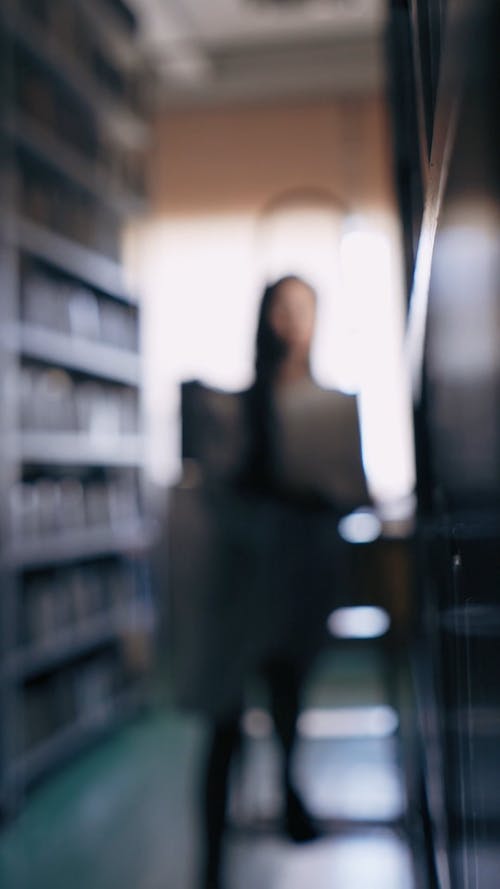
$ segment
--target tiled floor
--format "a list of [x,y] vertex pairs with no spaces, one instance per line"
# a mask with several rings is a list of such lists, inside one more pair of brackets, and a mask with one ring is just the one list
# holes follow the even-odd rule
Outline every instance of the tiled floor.
[[412,886],[408,856],[400,839],[390,832],[374,832],[373,835],[340,836],[322,840],[306,847],[290,847],[285,841],[266,839],[255,845],[235,840],[229,864],[229,886],[238,889],[316,889],[408,889]]
[[[195,719],[181,718],[166,710],[153,712],[103,742],[33,790],[19,816],[0,833],[0,886],[4,889],[194,889],[198,849],[196,807],[198,763],[205,730]],[[239,789],[234,788],[231,805],[233,825],[227,836],[227,873],[229,889],[413,889],[409,856],[399,821],[405,805],[396,761],[394,738],[371,737],[301,740],[297,753],[297,778],[312,809],[330,829],[324,838],[306,846],[292,846],[279,832],[280,799],[276,781],[277,755],[272,737],[249,741]],[[365,673],[364,697],[358,686],[357,704],[372,704],[380,699]],[[347,680],[338,684],[335,705],[343,704],[349,689]],[[326,680],[316,688],[316,705],[328,685]]]

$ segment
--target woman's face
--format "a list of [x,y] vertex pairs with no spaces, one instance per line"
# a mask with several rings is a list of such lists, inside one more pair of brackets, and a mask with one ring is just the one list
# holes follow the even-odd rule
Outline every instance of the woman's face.
[[268,319],[271,327],[280,340],[287,345],[289,352],[298,353],[305,356],[309,354],[314,330],[316,304],[313,290],[300,280],[290,280],[282,283],[278,288],[270,306]]

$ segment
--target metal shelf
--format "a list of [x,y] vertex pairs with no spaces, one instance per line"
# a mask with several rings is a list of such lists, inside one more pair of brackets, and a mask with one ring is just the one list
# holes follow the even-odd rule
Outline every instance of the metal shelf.
[[495,739],[500,740],[500,709],[496,704],[490,707],[484,706],[450,710],[446,715],[446,726],[449,731],[468,735],[473,734],[476,738]]
[[12,676],[24,679],[45,671],[62,663],[77,659],[82,654],[94,648],[116,639],[122,615],[121,611],[115,610],[110,612],[101,613],[80,623],[59,632],[56,637],[41,644],[20,650],[8,659],[7,672]]
[[500,606],[488,604],[470,604],[447,609],[440,616],[441,624],[444,630],[451,634],[488,639],[495,638],[500,638]]
[[143,438],[138,435],[126,435],[118,433],[107,436],[97,436],[93,437],[83,434],[52,431],[54,432],[22,432],[12,444],[17,450],[19,460],[25,464],[45,466],[51,465],[68,466],[90,466],[101,465],[107,467],[140,467],[143,459]]
[[132,51],[137,37],[136,30],[127,29],[120,17],[109,8],[109,6],[96,0],[78,0],[79,7],[86,17],[90,25],[102,38],[102,42],[116,60],[122,70],[127,70],[130,66],[133,55]]
[[[143,211],[144,201],[135,191],[133,170],[120,176],[119,167],[137,164],[147,143],[149,127],[135,108],[135,96],[127,89],[137,73],[132,14],[129,28],[125,2],[101,4],[101,0],[75,0],[78,24],[88,35],[88,41],[66,41],[51,9],[46,27],[26,12],[17,0],[0,2],[0,25],[7,52],[3,68],[7,75],[4,106],[0,112],[0,133],[7,143],[7,211],[0,221],[6,263],[2,263],[0,362],[6,379],[12,380],[0,399],[4,431],[2,442],[2,525],[10,527],[9,492],[25,475],[80,474],[87,468],[130,467],[138,485],[144,445],[141,435],[119,433],[114,426],[133,429],[132,423],[111,423],[103,436],[75,432],[23,431],[19,425],[22,393],[18,390],[23,360],[58,367],[137,390],[130,397],[140,396],[140,357],[134,350],[134,339],[139,326],[139,301],[129,293],[117,251],[99,249],[110,239],[94,237],[95,226],[102,226],[108,217],[113,229],[128,215]],[[139,684],[75,715],[57,701],[53,734],[27,751],[15,743],[26,734],[28,714],[23,707],[24,684],[67,666],[69,680],[80,675],[79,659],[99,653],[140,617],[141,587],[146,596],[147,574],[145,562],[157,529],[134,513],[133,506],[121,521],[93,527],[56,527],[63,520],[56,514],[53,532],[37,537],[28,533],[11,541],[0,540],[1,609],[0,720],[0,806],[11,809],[18,803],[27,784],[130,716],[145,697]],[[135,612],[128,612],[128,603],[93,615],[25,648],[17,647],[17,616],[25,613],[22,589],[27,574],[96,561],[96,570],[105,571],[107,560],[132,560]],[[135,307],[127,313],[131,327],[122,328],[122,347],[72,336],[68,328],[56,330],[22,323],[22,282],[24,266],[45,266],[61,278],[95,291],[97,297]],[[58,215],[54,227],[22,215],[22,173],[24,167],[43,172],[57,185],[81,193],[81,224],[73,238]],[[9,75],[13,56],[31,70],[25,91],[36,101],[30,78],[42,77],[47,95],[45,122],[19,108],[18,85]],[[90,126],[95,151],[88,153],[78,141],[78,119],[83,127]],[[116,647],[116,677],[120,687],[128,673],[126,654]],[[40,706],[48,706],[52,699],[41,696]],[[85,56],[78,51],[81,45],[89,44]]]
[[56,365],[97,377],[135,387],[140,384],[140,359],[137,353],[129,352],[110,345],[77,338],[70,335],[26,324],[16,326],[8,335],[8,340],[14,344],[20,354],[26,357],[52,365]]
[[83,561],[116,553],[140,554],[150,547],[154,539],[154,524],[140,519],[116,527],[104,526],[50,534],[42,538],[17,544],[5,549],[2,561],[7,567],[28,570],[66,562]]
[[8,115],[2,122],[2,127],[8,137],[22,147],[28,150],[44,163],[57,171],[58,175],[62,176],[85,190],[97,201],[108,206],[118,214],[125,215],[142,210],[145,203],[144,199],[123,187],[104,169],[97,163],[88,162],[73,149],[56,136],[52,135],[45,127],[25,114],[18,113]]
[[487,505],[479,511],[473,508],[465,510],[452,510],[444,516],[435,517],[421,516],[420,521],[421,533],[426,537],[438,536],[443,537],[449,537],[458,542],[462,542],[482,540],[496,540],[500,535],[500,512],[498,503]]
[[117,138],[135,148],[145,146],[147,138],[147,126],[139,116],[95,81],[91,73],[73,57],[66,47],[52,35],[18,10],[12,0],[7,1],[1,13],[1,18],[10,35],[28,52],[53,74],[63,80],[92,110],[98,119],[102,128],[107,132],[113,130]]
[[49,264],[108,295],[132,305],[137,305],[137,299],[126,290],[122,266],[113,260],[103,256],[95,251],[24,218],[18,218],[14,221],[12,237],[18,247],[26,253]]
[[109,706],[96,713],[93,718],[71,724],[20,757],[11,768],[11,776],[13,780],[20,777],[25,783],[29,783],[61,761],[75,754],[93,739],[106,732],[132,716],[140,704],[140,696],[136,690],[130,690],[116,697],[109,702]]

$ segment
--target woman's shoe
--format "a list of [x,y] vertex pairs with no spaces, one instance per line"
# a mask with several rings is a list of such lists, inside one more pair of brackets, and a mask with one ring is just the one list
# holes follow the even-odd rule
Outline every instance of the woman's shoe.
[[222,881],[219,875],[205,873],[201,881],[200,885],[200,889],[222,889]]
[[293,842],[300,843],[309,842],[318,839],[321,835],[312,815],[308,811],[297,792],[290,788],[286,791],[285,826],[285,831],[287,835]]

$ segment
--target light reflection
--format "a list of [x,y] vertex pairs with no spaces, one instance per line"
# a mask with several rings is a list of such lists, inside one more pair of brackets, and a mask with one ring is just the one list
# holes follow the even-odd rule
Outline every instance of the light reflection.
[[390,629],[390,618],[388,613],[382,608],[372,606],[339,607],[329,615],[327,623],[328,629],[332,636],[339,638],[361,639],[380,638]]
[[242,722],[242,728],[245,734],[250,737],[257,740],[266,738],[272,735],[273,731],[273,720],[271,716],[266,710],[259,708],[250,708],[243,713]]
[[370,490],[375,500],[382,503],[408,496],[413,489],[415,477],[409,379],[402,347],[404,333],[403,292],[400,248],[394,221],[383,215],[369,214],[362,216],[356,215],[346,219],[340,246],[341,271],[343,286],[343,306],[356,335],[345,358],[345,370],[351,371],[352,389],[358,392],[363,459]]
[[[298,733],[303,739],[320,740],[355,738],[381,738],[390,737],[398,728],[398,717],[393,707],[380,706],[341,708],[312,708],[304,710],[299,717],[297,725]],[[247,736],[257,740],[268,738],[273,734],[273,721],[270,714],[263,708],[250,708],[243,714],[242,727]]]
[[347,542],[355,544],[359,544],[372,542],[380,536],[382,526],[380,521],[373,511],[366,509],[361,509],[353,512],[344,517],[339,521],[338,530],[341,537]]
[[435,295],[431,316],[437,333],[435,346],[432,340],[429,357],[431,375],[469,381],[488,376],[498,360],[497,335],[497,310],[499,254],[498,239],[499,223],[494,209],[487,206],[470,204],[456,210],[454,215],[438,236],[434,262],[432,287]]
[[390,737],[398,728],[398,718],[396,712],[390,706],[375,706],[370,707],[319,709],[313,709],[305,710],[300,716],[298,722],[298,732],[301,737],[309,739],[325,739],[367,737],[377,738]]
[[378,830],[371,835],[333,837],[333,843],[315,844],[314,856],[303,852],[292,857],[280,870],[273,886],[277,889],[289,889],[298,887],[313,886],[317,889],[329,889],[336,887],[343,889],[413,889],[414,885],[410,855],[402,839],[395,832]]

